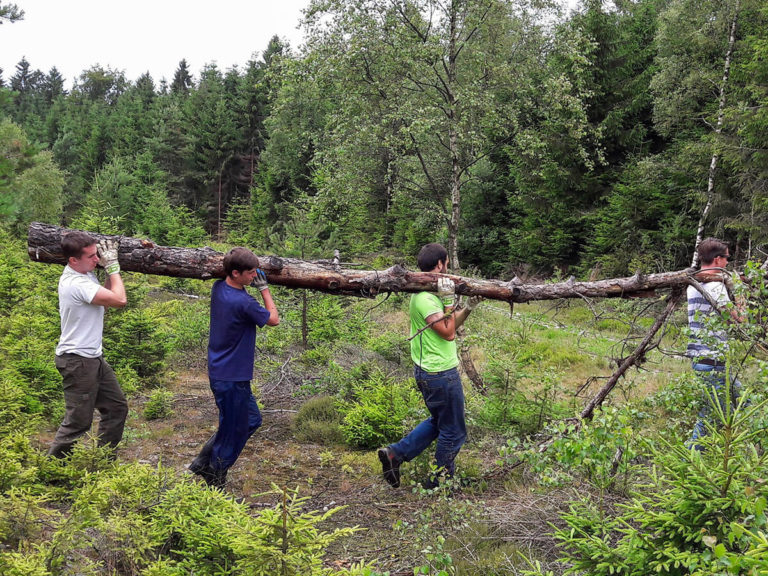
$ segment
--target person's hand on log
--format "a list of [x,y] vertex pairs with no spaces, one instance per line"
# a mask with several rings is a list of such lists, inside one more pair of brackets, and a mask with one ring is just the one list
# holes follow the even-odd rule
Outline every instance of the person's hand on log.
[[482,296],[469,296],[464,303],[465,308],[469,311],[472,311],[477,308],[484,299]]
[[109,276],[120,272],[120,266],[118,256],[119,243],[120,242],[108,239],[101,239],[97,245],[97,253],[99,257],[99,263],[106,271]]
[[445,307],[454,307],[456,295],[455,294],[455,284],[450,278],[440,277],[437,282],[437,294]]
[[262,269],[257,269],[257,273],[250,285],[251,286],[258,289],[259,291],[263,291],[268,289],[268,282],[265,274]]

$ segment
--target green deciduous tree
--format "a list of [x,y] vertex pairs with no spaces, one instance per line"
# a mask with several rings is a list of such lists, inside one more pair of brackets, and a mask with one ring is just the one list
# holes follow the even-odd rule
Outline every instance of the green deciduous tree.
[[54,162],[51,153],[47,151],[41,151],[28,143],[26,135],[21,128],[7,120],[0,120],[0,213],[18,234],[24,234],[29,223],[34,220],[55,223],[59,222],[62,206],[62,194],[65,183],[64,175]]

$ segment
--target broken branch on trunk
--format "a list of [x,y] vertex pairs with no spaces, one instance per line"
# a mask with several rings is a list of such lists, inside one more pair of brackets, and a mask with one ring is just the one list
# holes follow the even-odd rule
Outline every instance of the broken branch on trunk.
[[[334,263],[313,262],[275,256],[258,256],[259,264],[271,284],[296,289],[310,289],[333,294],[367,297],[374,297],[381,293],[437,291],[437,279],[447,275],[411,271],[398,264],[383,271],[345,269]],[[476,296],[513,303],[574,298],[617,298],[656,297],[656,290],[686,286],[693,275],[702,282],[724,279],[720,272],[696,272],[693,268],[680,271],[646,275],[638,273],[631,277],[585,282],[568,281],[559,283],[529,284],[479,279],[451,275],[459,295]],[[150,241],[122,236],[91,234],[96,240],[111,239],[119,241],[119,262],[124,271],[184,278],[207,279],[223,277],[223,254],[209,247],[193,248],[158,246]],[[52,225],[33,222],[29,227],[28,242],[28,254],[33,261],[54,264],[66,264],[60,245],[62,235],[68,233],[68,229]]]

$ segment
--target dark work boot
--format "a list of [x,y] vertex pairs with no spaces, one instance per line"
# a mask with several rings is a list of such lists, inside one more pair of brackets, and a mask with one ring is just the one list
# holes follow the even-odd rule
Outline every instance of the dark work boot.
[[188,469],[195,474],[199,474],[210,466],[210,458],[215,438],[215,432],[206,442],[197,456],[189,466]]
[[189,470],[202,478],[208,486],[223,489],[226,483],[227,470],[219,471],[213,469],[208,466],[202,467],[194,467],[190,465]]
[[58,459],[63,459],[70,455],[74,448],[74,444],[58,444],[56,445],[52,445],[48,451],[48,455]]
[[403,461],[393,450],[387,447],[378,450],[377,454],[382,464],[382,473],[384,478],[392,487],[397,488],[400,486],[400,467]]

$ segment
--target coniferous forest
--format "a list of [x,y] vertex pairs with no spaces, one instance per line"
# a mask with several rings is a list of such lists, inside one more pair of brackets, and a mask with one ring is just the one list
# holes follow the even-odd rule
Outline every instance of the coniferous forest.
[[[95,64],[72,80],[22,59],[13,70],[0,70],[0,541],[0,574],[16,575],[505,574],[764,574],[768,570],[766,396],[768,213],[768,3],[758,0],[583,0],[571,13],[549,0],[312,0],[302,18],[305,42],[293,47],[277,36],[237,67],[192,69],[182,59],[170,79],[138,78]],[[129,426],[116,457],[87,441],[62,461],[44,455],[64,412],[60,378],[52,360],[60,329],[56,288],[61,267],[29,262],[25,236],[32,221],[104,234],[145,238],[164,246],[232,248],[307,260],[329,259],[337,249],[346,265],[381,270],[400,262],[415,270],[415,255],[428,241],[445,244],[455,274],[509,281],[595,280],[684,269],[692,264],[697,240],[710,235],[725,240],[742,281],[735,289],[746,320],[736,327],[719,318],[732,341],[727,367],[744,385],[741,405],[720,407],[701,453],[686,446],[704,391],[683,356],[688,336],[685,304],[665,315],[662,328],[594,414],[576,416],[661,317],[670,294],[638,299],[586,299],[508,306],[486,300],[467,323],[460,344],[469,436],[451,483],[430,491],[418,482],[432,467],[430,451],[404,467],[403,487],[393,491],[382,479],[375,448],[396,441],[424,417],[423,401],[413,382],[408,336],[408,294],[368,300],[274,287],[282,325],[258,335],[254,391],[266,416],[223,490],[209,489],[184,469],[217,425],[205,369],[210,282],[139,274],[126,274],[128,307],[107,313],[103,347],[130,402]],[[0,31],[23,17],[23,6],[0,2]]]

